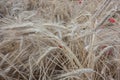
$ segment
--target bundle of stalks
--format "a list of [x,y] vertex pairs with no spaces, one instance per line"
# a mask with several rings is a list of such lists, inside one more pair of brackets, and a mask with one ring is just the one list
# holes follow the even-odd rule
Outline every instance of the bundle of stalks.
[[120,28],[120,10],[119,12],[120,1],[118,0],[60,0],[1,0],[0,3],[0,80],[119,80],[120,78],[119,73],[120,75],[120,61],[119,63],[120,57],[120,38],[119,34]]

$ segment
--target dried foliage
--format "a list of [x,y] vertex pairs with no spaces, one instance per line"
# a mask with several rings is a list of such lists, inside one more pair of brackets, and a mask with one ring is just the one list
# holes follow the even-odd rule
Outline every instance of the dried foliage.
[[63,0],[1,0],[0,3],[0,80],[120,80],[120,61],[119,63],[120,57],[120,0]]

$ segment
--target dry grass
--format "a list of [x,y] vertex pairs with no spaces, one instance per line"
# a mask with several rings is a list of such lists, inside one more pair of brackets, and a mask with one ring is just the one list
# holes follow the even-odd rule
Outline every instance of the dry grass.
[[[120,34],[120,0],[82,0],[82,2],[80,5],[78,0],[1,0],[0,3],[0,80],[120,80]],[[111,23],[108,19],[112,17],[117,21],[115,23]]]

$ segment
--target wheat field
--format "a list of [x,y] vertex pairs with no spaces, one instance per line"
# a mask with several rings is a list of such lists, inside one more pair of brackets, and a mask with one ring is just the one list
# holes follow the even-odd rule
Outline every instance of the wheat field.
[[0,80],[120,80],[120,22],[120,0],[0,0]]

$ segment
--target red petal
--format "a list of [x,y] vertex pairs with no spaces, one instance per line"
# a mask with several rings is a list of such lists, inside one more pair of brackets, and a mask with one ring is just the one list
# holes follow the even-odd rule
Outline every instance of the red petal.
[[82,2],[82,0],[79,0],[79,4],[83,3]]
[[57,47],[62,48],[64,47],[60,45]]
[[113,18],[109,18],[109,22],[114,23],[117,21]]

